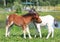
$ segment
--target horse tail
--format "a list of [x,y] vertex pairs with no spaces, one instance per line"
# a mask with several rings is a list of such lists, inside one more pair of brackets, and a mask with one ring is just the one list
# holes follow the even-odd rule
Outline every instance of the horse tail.
[[6,26],[8,24],[8,20],[9,16],[7,14],[6,22]]
[[57,27],[58,27],[58,24],[56,20],[54,18],[54,26]]

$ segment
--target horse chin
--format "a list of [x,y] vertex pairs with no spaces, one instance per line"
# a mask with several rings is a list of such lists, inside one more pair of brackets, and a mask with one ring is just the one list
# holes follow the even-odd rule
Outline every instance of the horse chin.
[[35,22],[38,23],[42,23],[40,22]]

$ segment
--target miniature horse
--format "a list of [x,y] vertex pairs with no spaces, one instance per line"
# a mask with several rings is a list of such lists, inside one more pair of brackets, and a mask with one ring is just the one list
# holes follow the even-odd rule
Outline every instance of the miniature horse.
[[38,14],[36,13],[27,13],[27,14],[19,16],[16,14],[12,14],[7,17],[6,28],[6,34],[5,35],[6,37],[9,36],[10,32],[10,28],[9,28],[12,24],[16,24],[17,26],[21,26],[23,30],[25,40],[26,38],[26,32],[27,32],[30,39],[31,39],[31,35],[30,34],[28,24],[32,21],[36,21],[34,22],[41,23],[42,22],[41,19],[40,19]]
[[[42,37],[41,30],[41,26],[47,26],[48,28],[48,34],[46,38],[47,40],[51,34],[52,39],[54,36],[54,26],[57,27],[58,27],[58,25],[56,21],[53,16],[49,15],[45,15],[47,16],[42,16],[38,17],[43,21],[40,23],[34,23],[35,26],[37,26],[37,29],[39,33],[41,39]],[[35,36],[36,38],[36,35]]]

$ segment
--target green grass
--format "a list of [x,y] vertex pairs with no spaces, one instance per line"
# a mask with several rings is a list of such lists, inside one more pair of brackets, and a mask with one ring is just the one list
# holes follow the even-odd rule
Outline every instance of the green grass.
[[41,38],[40,39],[38,34],[36,38],[34,38],[34,36],[36,31],[35,28],[30,28],[30,32],[31,32],[32,39],[29,39],[27,35],[27,39],[24,39],[22,33],[23,35],[22,28],[20,27],[14,26],[10,27],[13,28],[11,30],[10,37],[5,37],[5,28],[0,28],[0,42],[60,42],[60,29],[59,28],[55,28],[55,34],[54,38],[51,38],[51,37],[48,39],[46,39],[47,33],[48,33],[47,29],[43,27],[42,29],[42,33],[43,37]]

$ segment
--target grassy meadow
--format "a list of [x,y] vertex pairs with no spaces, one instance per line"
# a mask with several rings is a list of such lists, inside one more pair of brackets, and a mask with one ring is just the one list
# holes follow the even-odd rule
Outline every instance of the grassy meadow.
[[[8,15],[12,13],[3,12],[0,12],[0,42],[60,42],[60,28],[53,28],[55,29],[54,33],[55,32],[54,38],[51,38],[51,37],[48,39],[46,39],[46,38],[48,31],[45,27],[42,27],[42,33],[43,37],[41,38],[40,39],[38,33],[36,38],[34,38],[34,37],[36,30],[31,24],[32,28],[31,26],[30,30],[31,33],[32,39],[29,39],[27,35],[27,39],[24,39],[22,33],[23,35],[22,28],[21,27],[15,26],[15,25],[11,27],[12,29],[11,28],[11,33],[10,37],[5,37],[5,30],[6,18],[7,14]],[[49,14],[53,16],[59,21],[60,21],[60,12],[39,12],[40,16],[43,16]],[[23,14],[24,14],[24,12],[20,13]],[[19,15],[20,15],[20,14],[19,13]]]
[[30,31],[32,38],[33,39],[29,39],[27,35],[27,39],[24,39],[22,34],[23,34],[21,27],[13,26],[14,27],[10,27],[12,28],[11,31],[10,37],[5,37],[5,28],[0,28],[0,42],[60,42],[60,29],[59,28],[55,28],[55,33],[54,38],[51,38],[51,37],[48,39],[46,39],[47,34],[48,32],[46,31],[48,31],[44,26],[42,29],[42,33],[43,37],[41,38],[40,39],[38,33],[36,38],[34,38],[34,37],[36,30],[36,29],[32,27],[31,29],[30,27]]

